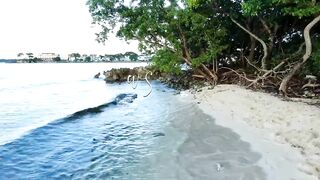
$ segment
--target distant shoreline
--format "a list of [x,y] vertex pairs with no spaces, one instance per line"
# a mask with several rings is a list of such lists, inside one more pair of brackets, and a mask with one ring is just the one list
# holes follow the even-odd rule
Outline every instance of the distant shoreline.
[[57,62],[30,62],[32,63],[26,62],[17,62],[19,61],[14,59],[10,60],[12,59],[8,60],[7,59],[3,60],[0,60],[0,63],[8,63],[12,64],[10,63],[23,64],[51,64],[68,63],[72,64],[77,63],[89,63],[87,64],[92,63],[149,63],[152,61],[122,61],[106,62],[69,62],[65,61]]

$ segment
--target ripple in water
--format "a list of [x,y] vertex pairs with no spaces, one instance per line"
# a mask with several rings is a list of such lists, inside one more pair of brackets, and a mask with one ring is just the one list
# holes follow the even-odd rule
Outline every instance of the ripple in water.
[[164,92],[155,91],[152,98],[137,98],[137,94],[120,94],[114,101],[95,107],[76,112],[71,115],[52,122],[45,126],[34,130],[27,135],[21,138],[0,147],[0,179],[107,179],[125,179],[129,173],[134,173],[130,169],[140,162],[149,152],[149,148],[152,144],[155,138],[162,138],[154,136],[161,133],[161,127],[165,124],[162,117],[166,117],[169,107],[167,98],[160,98]]

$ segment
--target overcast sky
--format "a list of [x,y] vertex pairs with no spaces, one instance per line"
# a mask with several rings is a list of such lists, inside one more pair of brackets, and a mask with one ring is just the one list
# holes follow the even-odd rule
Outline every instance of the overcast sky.
[[96,42],[95,38],[96,38],[97,29],[91,24],[92,20],[86,4],[86,0],[0,0],[0,58],[15,58],[18,52],[31,52],[36,55],[43,52],[49,52],[58,53],[64,56],[65,55],[74,52],[78,52],[82,54],[89,54],[93,53],[100,54],[107,54],[131,51],[137,52],[137,43],[135,42],[129,44],[114,37],[109,39],[105,46]]

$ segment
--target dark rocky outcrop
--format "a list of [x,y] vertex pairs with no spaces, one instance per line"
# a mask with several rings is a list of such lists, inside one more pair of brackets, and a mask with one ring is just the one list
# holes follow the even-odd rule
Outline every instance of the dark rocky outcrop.
[[126,82],[129,75],[134,76],[135,76],[135,80],[144,80],[145,77],[148,72],[149,72],[148,76],[148,80],[155,80],[159,78],[160,74],[158,71],[153,70],[149,67],[137,67],[132,69],[128,68],[123,68],[113,69],[106,71],[105,70],[103,74],[105,77],[105,81],[109,83],[118,82]]
[[[134,76],[136,81],[139,76],[138,80],[145,80],[145,75],[149,72],[148,76],[148,80],[158,80],[172,88],[179,90],[193,89],[197,90],[204,86],[208,86],[209,84],[204,81],[204,79],[202,79],[196,78],[192,76],[193,72],[189,71],[183,71],[180,75],[166,73],[162,73],[147,66],[148,67],[137,67],[132,69],[128,68],[120,68],[108,70],[109,71],[104,71],[103,74],[105,76],[105,80],[107,83],[122,82],[126,82],[128,78],[129,75]],[[152,76],[151,74],[152,71]]]

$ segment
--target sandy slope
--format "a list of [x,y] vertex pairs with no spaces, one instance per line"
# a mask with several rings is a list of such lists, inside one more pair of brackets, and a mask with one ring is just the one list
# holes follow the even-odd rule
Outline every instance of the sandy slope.
[[[192,96],[196,102],[200,102],[199,107],[206,113],[215,118],[217,124],[230,128],[241,136],[241,139],[250,143],[253,150],[261,154],[263,156],[258,163],[268,175],[268,179],[320,179],[320,108],[302,103],[284,101],[278,98],[265,93],[251,91],[235,85],[220,85],[211,90],[204,89],[202,92],[198,92]],[[190,94],[183,94],[180,96],[190,97]]]

